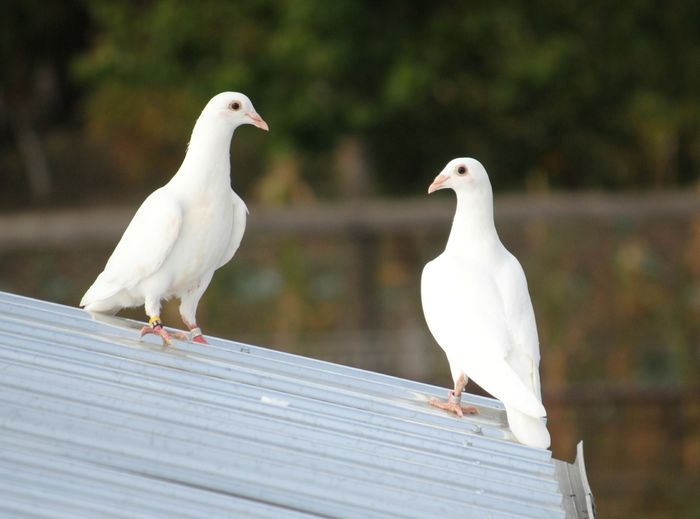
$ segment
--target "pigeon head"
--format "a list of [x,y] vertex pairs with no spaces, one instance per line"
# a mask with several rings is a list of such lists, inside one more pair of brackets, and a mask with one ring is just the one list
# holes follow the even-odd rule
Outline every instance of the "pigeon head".
[[256,111],[251,101],[246,95],[236,92],[224,92],[213,97],[205,107],[203,111],[202,115],[210,115],[224,122],[234,128],[246,124],[251,124],[268,132],[269,128],[268,125]]
[[485,190],[490,192],[490,183],[487,172],[480,162],[472,158],[458,158],[450,161],[436,177],[428,189],[429,194],[441,189],[450,188],[456,192],[477,191]]

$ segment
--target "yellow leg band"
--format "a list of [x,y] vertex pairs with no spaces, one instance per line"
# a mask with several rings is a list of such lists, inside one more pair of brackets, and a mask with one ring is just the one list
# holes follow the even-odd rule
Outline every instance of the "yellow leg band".
[[151,327],[154,327],[158,325],[162,326],[162,323],[159,316],[153,316],[151,317],[150,317],[148,322]]

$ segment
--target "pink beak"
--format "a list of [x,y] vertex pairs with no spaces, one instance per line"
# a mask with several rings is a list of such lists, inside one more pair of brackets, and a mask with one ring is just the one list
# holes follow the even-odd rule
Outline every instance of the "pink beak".
[[259,128],[266,131],[269,131],[269,127],[268,125],[257,112],[251,112],[246,115],[251,119],[251,120],[254,125]]
[[447,175],[439,174],[434,180],[428,189],[428,194],[430,194],[437,190],[442,189],[449,178]]

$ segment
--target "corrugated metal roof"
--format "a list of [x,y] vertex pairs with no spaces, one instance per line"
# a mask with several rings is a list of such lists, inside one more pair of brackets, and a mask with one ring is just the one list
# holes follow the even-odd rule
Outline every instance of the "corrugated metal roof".
[[239,517],[243,518],[362,517],[394,517],[555,518],[582,516],[569,496],[582,484],[562,477],[562,463],[552,459],[550,452],[516,444],[507,428],[501,403],[469,394],[469,403],[478,407],[481,414],[459,420],[427,405],[428,398],[446,396],[442,388],[212,337],[210,345],[176,342],[176,348],[164,349],[154,337],[136,340],[141,323],[119,318],[93,316],[80,309],[0,293],[0,515],[11,517]]

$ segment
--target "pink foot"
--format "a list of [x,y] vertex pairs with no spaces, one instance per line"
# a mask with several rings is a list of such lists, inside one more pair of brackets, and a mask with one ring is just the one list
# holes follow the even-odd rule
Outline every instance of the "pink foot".
[[202,344],[208,344],[207,340],[203,337],[201,330],[198,326],[194,325],[187,325],[190,330],[189,337],[191,341],[196,342]]
[[187,336],[180,332],[174,332],[170,333],[161,325],[156,325],[153,327],[149,326],[145,326],[141,328],[140,335],[141,338],[148,334],[153,334],[158,335],[162,338],[164,346],[172,346],[172,339],[175,338],[181,340],[187,340]]
[[436,399],[431,399],[429,403],[433,406],[453,413],[459,417],[463,417],[464,413],[469,414],[478,414],[477,408],[473,406],[461,406],[461,395],[456,397],[453,391],[448,391],[448,402],[443,402]]

